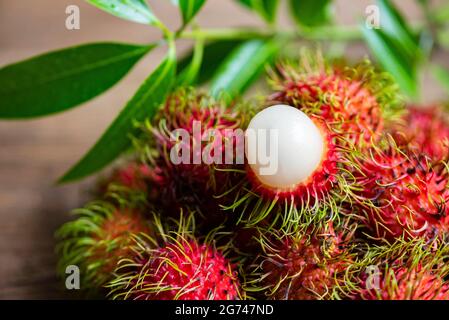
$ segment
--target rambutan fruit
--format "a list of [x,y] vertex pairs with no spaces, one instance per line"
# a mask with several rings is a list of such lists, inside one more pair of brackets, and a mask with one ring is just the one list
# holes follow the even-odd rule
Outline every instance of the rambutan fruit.
[[404,116],[403,120],[397,124],[390,130],[397,144],[402,145],[408,144],[409,148],[413,148],[418,153],[424,153],[435,160],[439,160],[446,159],[449,154],[449,117],[440,106],[418,107],[412,106],[408,108],[408,113]]
[[158,186],[161,179],[156,170],[148,165],[137,160],[131,160],[120,164],[107,176],[101,178],[95,189],[94,195],[98,198],[112,202],[119,206],[138,208],[144,210],[152,206],[150,204],[159,199],[160,193]]
[[394,119],[402,112],[402,104],[399,97],[397,86],[389,75],[377,72],[367,59],[354,67],[335,67],[327,65],[319,54],[312,58],[310,54],[304,54],[301,60],[301,65],[293,65],[286,63],[280,66],[277,73],[273,72],[272,81],[273,87],[276,91],[270,98],[271,102],[288,104],[299,109],[308,115],[319,118],[327,124],[333,133],[339,137],[338,144],[352,144],[361,149],[374,143],[379,139],[386,123]]
[[147,191],[147,185],[146,180],[151,180],[155,178],[155,173],[153,173],[150,167],[146,164],[135,161],[131,161],[115,169],[110,177],[107,182],[110,183],[118,184],[131,189],[142,190]]
[[421,266],[411,270],[400,266],[387,268],[383,271],[378,288],[365,289],[360,294],[360,299],[367,300],[449,300],[449,285],[440,277],[427,270],[423,270]]
[[135,210],[120,208],[103,201],[91,202],[86,207],[74,210],[77,219],[66,223],[56,233],[59,243],[56,249],[60,256],[58,266],[61,276],[65,278],[65,271],[68,265],[75,265],[79,267],[82,281],[81,289],[99,289],[109,281],[120,259],[132,255],[131,245],[133,241],[132,235],[137,235],[142,233],[151,234],[152,229],[141,213]]
[[[335,217],[339,211],[340,201],[352,195],[352,173],[354,153],[362,152],[378,141],[385,123],[399,116],[402,105],[397,95],[397,88],[389,76],[377,73],[369,63],[362,63],[354,68],[338,69],[326,66],[320,61],[314,63],[306,58],[302,67],[286,65],[280,67],[279,74],[272,77],[276,92],[269,97],[268,103],[277,104],[259,112],[249,124],[248,129],[267,130],[276,129],[279,133],[278,151],[277,158],[279,166],[274,174],[263,176],[260,172],[261,163],[250,164],[255,152],[247,152],[247,177],[234,199],[227,209],[244,211],[241,218],[249,225],[255,225],[264,219],[281,220],[281,226],[296,224],[310,224],[328,216]],[[266,138],[255,139],[254,145],[269,145]],[[310,213],[329,212],[323,217]],[[267,161],[263,157],[260,162]]]
[[206,95],[190,89],[179,89],[169,97],[155,118],[152,125],[148,121],[144,126],[145,136],[139,149],[150,166],[157,175],[158,179],[153,185],[159,190],[159,197],[153,202],[161,210],[174,217],[182,210],[187,211],[195,211],[212,229],[221,224],[226,215],[221,212],[220,202],[216,197],[222,195],[241,178],[235,171],[244,170],[244,133],[243,128],[248,119],[247,114],[251,113],[251,109],[243,111],[243,107],[236,106],[228,107],[224,101],[216,100]]
[[[317,120],[313,120],[297,109],[286,105],[275,105],[262,110],[251,121],[247,129],[247,144],[246,153],[249,164],[248,177],[254,187],[256,192],[264,194],[269,198],[288,199],[292,196],[301,199],[304,204],[309,199],[321,198],[323,193],[328,191],[333,183],[336,183],[337,163],[336,147],[332,141],[332,137],[326,126]],[[267,137],[266,144],[276,144],[277,149],[267,150],[269,158],[274,162],[267,165],[273,165],[272,172],[268,172],[266,160],[260,158],[260,142],[265,143],[263,136],[258,136],[253,140],[249,138],[252,131],[256,136],[263,130],[270,131],[275,129],[277,142]]]
[[391,240],[403,237],[408,239],[419,237],[430,239],[436,237],[445,238],[449,228],[449,175],[446,163],[432,161],[423,154],[418,155],[409,150],[400,150],[391,139],[387,139],[387,147],[372,148],[369,154],[359,159],[357,166],[360,170],[354,170],[353,176],[357,182],[358,188],[354,189],[356,202],[352,203],[350,210],[359,209],[362,213],[361,217],[364,224],[369,227],[371,236],[378,239],[386,239]]
[[378,300],[449,300],[449,283],[444,279],[448,276],[449,269],[447,265],[448,252],[445,244],[437,240],[431,241],[418,239],[409,241],[405,241],[401,239],[392,244],[388,244],[373,248],[367,252],[367,267],[360,277],[360,286],[350,299]]
[[328,299],[333,297],[338,288],[347,284],[347,269],[353,262],[353,255],[350,242],[353,230],[347,230],[335,231],[331,222],[323,227],[287,234],[277,231],[265,232],[260,241],[264,252],[256,258],[253,271],[248,276],[248,291],[259,291],[265,294],[265,298],[280,300],[305,300]]
[[192,230],[192,214],[186,221],[181,218],[175,231],[165,231],[159,219],[155,217],[155,224],[158,228],[158,233],[156,237],[144,237],[136,238],[135,252],[138,254],[122,260],[116,272],[116,278],[110,282],[111,294],[114,299],[152,300],[230,300],[242,298],[238,275],[234,266],[226,257],[222,248],[216,248],[208,237],[202,242],[194,236]]

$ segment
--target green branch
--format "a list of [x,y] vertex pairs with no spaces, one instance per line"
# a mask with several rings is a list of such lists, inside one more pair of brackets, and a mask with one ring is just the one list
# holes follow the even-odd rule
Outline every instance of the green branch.
[[177,38],[186,39],[223,40],[235,40],[258,39],[264,39],[278,36],[301,40],[328,40],[351,41],[362,40],[362,34],[359,27],[355,26],[333,26],[331,27],[321,27],[309,31],[299,30],[281,30],[275,31],[265,30],[261,30],[257,28],[241,28],[227,29],[223,28],[211,29],[203,29],[192,31],[185,31],[179,34]]

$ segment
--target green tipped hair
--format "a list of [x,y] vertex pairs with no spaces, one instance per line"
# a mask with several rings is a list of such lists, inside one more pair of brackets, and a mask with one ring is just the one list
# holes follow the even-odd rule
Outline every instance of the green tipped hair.
[[[113,218],[114,213],[118,211],[125,211],[124,215],[137,213],[128,209],[120,209],[109,202],[103,201],[94,201],[81,208],[73,210],[72,214],[78,217],[74,220],[66,223],[57,230],[56,235],[58,242],[56,250],[60,256],[57,267],[58,273],[62,279],[66,277],[65,270],[68,265],[75,265],[80,268],[81,276],[81,288],[90,291],[95,291],[99,289],[111,279],[112,275],[101,268],[109,267],[112,263],[113,267],[119,259],[116,254],[125,248],[122,247],[129,241],[131,234],[122,234],[115,238],[108,238],[104,239],[105,234],[102,225],[109,219]],[[142,216],[137,218],[142,220],[142,225],[147,225]]]
[[[213,250],[217,250],[226,257],[230,249],[231,244],[229,241],[219,246],[217,244],[222,238],[229,237],[229,233],[222,231],[222,227],[218,227],[203,237],[196,237],[195,226],[195,213],[190,213],[185,215],[181,212],[179,220],[169,218],[164,224],[158,214],[153,213],[153,224],[156,232],[154,236],[143,234],[139,236],[135,235],[133,249],[136,254],[134,259],[130,258],[124,258],[119,262],[119,266],[116,270],[114,277],[107,285],[110,291],[108,296],[114,299],[128,299],[134,294],[138,292],[142,294],[156,294],[168,290],[179,290],[174,299],[178,299],[183,295],[194,289],[190,288],[187,289],[188,285],[176,288],[163,285],[163,278],[157,283],[144,285],[147,274],[145,268],[151,261],[151,257],[156,253],[159,248],[169,244],[174,244],[188,261],[190,257],[183,251],[184,245],[189,245],[190,241],[200,242]],[[176,264],[168,260],[163,261],[181,273],[182,271]],[[237,290],[240,296],[240,299],[244,299],[244,294],[241,290]]]

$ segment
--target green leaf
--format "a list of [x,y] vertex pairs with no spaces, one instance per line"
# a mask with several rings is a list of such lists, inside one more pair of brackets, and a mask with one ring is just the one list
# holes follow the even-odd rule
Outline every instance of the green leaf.
[[150,8],[144,0],[85,0],[89,3],[111,14],[120,18],[144,24],[157,25],[159,21],[152,12]]
[[271,62],[280,49],[280,40],[252,40],[244,43],[235,49],[218,68],[212,80],[210,89],[212,95],[217,96],[223,91],[231,98],[244,92],[258,77],[267,63]]
[[204,4],[206,0],[178,0],[182,15],[184,25],[187,25],[191,20],[198,12]]
[[409,63],[401,50],[399,50],[395,42],[388,37],[381,29],[369,29],[364,27],[362,28],[364,37],[373,54],[377,60],[383,67],[387,71],[394,77],[403,91],[410,96],[414,98],[418,97],[418,88],[416,70],[413,65]]
[[250,9],[256,12],[267,22],[271,24],[275,22],[276,18],[277,11],[279,6],[279,0],[238,0],[238,2]]
[[[203,84],[210,80],[218,66],[236,47],[243,43],[243,40],[225,40],[223,41],[219,41],[211,42],[205,45],[201,64],[198,73],[196,80],[190,84]],[[178,74],[180,75],[185,72],[186,69],[190,67],[194,54],[193,50],[185,56],[181,58],[178,64]]]
[[89,175],[103,168],[131,146],[131,142],[130,135],[137,134],[139,129],[135,127],[135,121],[140,122],[154,115],[160,105],[165,99],[173,83],[176,66],[176,56],[173,48],[171,48],[169,53],[164,60],[144,82],[133,97],[98,141],[82,159],[60,179],[60,182],[66,182],[76,180]]
[[413,34],[407,23],[398,10],[398,9],[393,6],[389,0],[378,0],[379,10],[380,10],[381,24],[382,31],[391,38],[404,53],[410,61],[416,61],[420,54],[419,43],[417,38]]
[[194,84],[198,76],[202,63],[204,51],[204,39],[198,39],[195,46],[192,58],[190,63],[187,67],[182,70],[177,77],[177,86],[188,86]]
[[80,104],[98,95],[108,89],[120,80],[140,58],[152,49],[154,45],[145,46],[113,43],[95,43],[65,49],[49,53],[7,66],[0,69],[0,118],[15,119],[35,117],[60,112]]
[[330,6],[331,0],[289,0],[290,12],[294,20],[299,26],[312,27],[323,25],[329,22],[330,18]]
[[431,64],[431,70],[433,75],[435,79],[439,81],[446,91],[449,92],[449,71],[438,65],[433,64],[432,66]]

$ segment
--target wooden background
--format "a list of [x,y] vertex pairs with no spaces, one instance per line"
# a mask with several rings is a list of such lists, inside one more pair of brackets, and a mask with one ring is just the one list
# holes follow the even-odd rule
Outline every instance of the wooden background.
[[[53,182],[88,150],[164,54],[163,49],[157,49],[146,58],[122,81],[107,93],[80,107],[48,118],[20,122],[12,121],[0,122],[0,299],[26,299],[30,298],[51,299],[74,296],[63,290],[55,277],[54,233],[56,228],[69,219],[68,211],[82,204],[92,179],[79,183],[62,186],[56,186]],[[144,43],[161,37],[157,30],[115,18],[96,9],[79,0],[0,0],[0,66],[49,50],[87,42],[111,40]],[[209,0],[199,19],[202,26],[213,27],[245,25],[262,25],[258,19],[234,4],[232,0]],[[367,6],[375,1],[337,0],[336,12],[340,23],[355,24]],[[179,24],[177,11],[169,4],[169,0],[149,0],[160,18],[174,28]],[[68,31],[65,27],[65,8],[72,4],[80,5],[81,13],[81,30]],[[443,92],[426,77],[424,81],[426,102],[444,98]],[[410,18],[420,19],[413,0],[400,0],[400,4]],[[362,45],[351,46],[349,53],[358,56],[367,54]],[[288,24],[284,7],[280,23],[284,25]],[[438,54],[438,60],[449,60],[442,54]],[[181,43],[185,48],[190,43]]]

